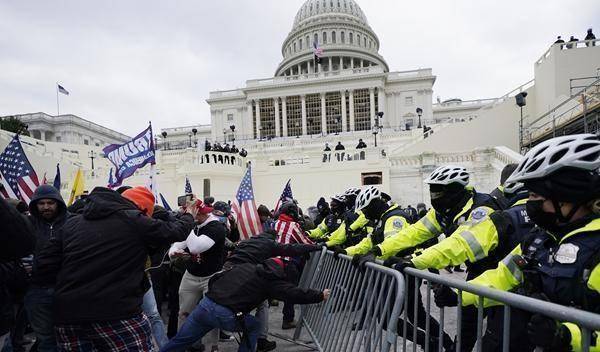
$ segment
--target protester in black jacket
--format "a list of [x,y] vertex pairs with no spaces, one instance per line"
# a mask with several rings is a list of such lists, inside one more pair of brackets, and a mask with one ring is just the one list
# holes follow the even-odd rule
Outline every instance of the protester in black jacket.
[[36,237],[36,244],[34,252],[31,285],[25,297],[25,307],[27,311],[30,323],[35,333],[38,343],[38,351],[42,352],[53,351],[57,350],[54,328],[53,299],[54,292],[53,283],[43,282],[38,275],[38,255],[42,249],[56,234],[66,221],[69,215],[64,201],[58,190],[51,185],[41,185],[35,191],[29,204],[30,219],[34,228]]
[[0,197],[0,222],[2,225],[2,231],[0,231],[0,346],[4,346],[4,342],[7,337],[13,320],[12,303],[9,291],[10,280],[14,272],[14,261],[33,252],[35,242],[35,238],[32,227],[27,218],[18,212],[16,208],[7,203],[4,199]]
[[331,290],[320,291],[308,289],[301,289],[286,280],[283,260],[276,258],[267,260],[260,264],[247,263],[236,265],[214,275],[209,284],[209,289],[206,295],[194,310],[178,333],[161,351],[181,351],[211,330],[218,328],[229,331],[244,332],[244,338],[241,343],[238,351],[254,351],[257,341],[259,329],[257,319],[248,313],[268,298],[290,301],[299,304],[317,303],[327,299]]
[[77,350],[84,344],[98,350],[109,350],[118,345],[123,350],[150,350],[152,345],[149,322],[141,310],[145,276],[144,267],[150,248],[157,248],[165,244],[185,239],[193,227],[194,206],[188,205],[186,214],[173,221],[152,220],[154,197],[146,187],[135,187],[124,192],[122,196],[108,188],[96,187],[89,196],[82,214],[69,218],[58,233],[38,255],[38,274],[43,283],[55,284],[55,318],[59,345],[69,350]]

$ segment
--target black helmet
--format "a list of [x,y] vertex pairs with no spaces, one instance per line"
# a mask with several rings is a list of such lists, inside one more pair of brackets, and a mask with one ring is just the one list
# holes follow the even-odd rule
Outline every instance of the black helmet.
[[218,201],[213,204],[213,214],[214,214],[218,216],[229,216],[231,211],[229,206],[226,202],[220,201]]

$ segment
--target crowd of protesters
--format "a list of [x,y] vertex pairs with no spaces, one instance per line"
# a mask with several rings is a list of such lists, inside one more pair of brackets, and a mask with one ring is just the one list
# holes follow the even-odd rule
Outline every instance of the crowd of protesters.
[[216,142],[212,145],[209,140],[205,140],[205,151],[211,151],[229,153],[238,154],[243,157],[247,157],[247,152],[243,147],[240,151],[234,144],[230,146],[230,144],[226,143],[224,145],[220,144],[222,143]]

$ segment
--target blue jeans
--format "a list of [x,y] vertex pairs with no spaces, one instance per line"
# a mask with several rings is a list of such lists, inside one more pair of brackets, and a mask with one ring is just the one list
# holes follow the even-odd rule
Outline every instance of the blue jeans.
[[162,348],[168,341],[166,334],[164,323],[158,311],[156,302],[152,287],[144,294],[143,298],[142,309],[150,321],[152,329],[152,334],[159,348]]
[[29,319],[31,325],[39,342],[38,347],[38,352],[57,352],[57,345],[54,328],[54,313],[53,308],[54,288],[49,288],[31,287],[26,294],[24,302]]
[[[161,352],[174,351],[185,351],[186,348],[215,328],[233,332],[240,332],[244,329],[238,323],[234,314],[231,310],[216,303],[205,296],[187,318],[184,324],[174,338],[169,341],[169,343],[160,350]],[[258,321],[254,316],[247,314],[243,317],[250,348],[247,340],[243,340],[239,347],[238,352],[248,352],[255,351],[256,347],[258,332]]]

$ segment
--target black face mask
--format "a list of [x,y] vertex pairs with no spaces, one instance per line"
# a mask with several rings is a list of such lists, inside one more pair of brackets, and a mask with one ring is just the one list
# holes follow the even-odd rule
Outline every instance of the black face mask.
[[466,193],[466,192],[447,193],[440,196],[431,200],[432,207],[438,212],[444,214],[448,214],[452,209],[456,208],[461,205],[461,201],[464,197]]
[[380,199],[374,199],[369,205],[362,210],[366,218],[370,220],[379,220],[385,211],[389,210],[387,203]]
[[554,232],[559,228],[558,224],[558,218],[556,213],[551,213],[543,211],[543,206],[544,200],[528,200],[526,203],[526,208],[527,214],[534,223],[538,226],[544,229],[549,231]]

